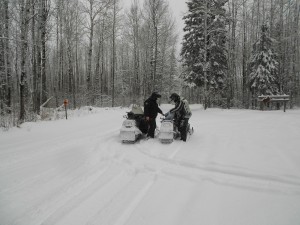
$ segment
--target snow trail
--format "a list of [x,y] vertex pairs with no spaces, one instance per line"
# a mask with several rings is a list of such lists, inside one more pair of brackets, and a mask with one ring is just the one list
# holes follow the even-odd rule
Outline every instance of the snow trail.
[[[141,140],[134,144],[122,144],[119,138],[119,130],[123,120],[123,116],[128,109],[117,108],[111,109],[95,109],[95,113],[84,116],[71,118],[67,121],[55,121],[23,124],[22,128],[0,133],[0,225],[96,225],[100,224],[111,225],[147,225],[152,224],[175,225],[184,224],[199,225],[199,221],[206,225],[220,224],[225,225],[239,224],[248,225],[262,224],[267,225],[298,225],[300,220],[300,155],[299,151],[300,115],[299,110],[277,111],[227,110],[209,109],[205,111],[198,105],[192,105],[193,116],[189,122],[196,130],[186,143],[177,140],[169,144],[161,144],[158,139]],[[172,106],[162,105],[164,112]]]

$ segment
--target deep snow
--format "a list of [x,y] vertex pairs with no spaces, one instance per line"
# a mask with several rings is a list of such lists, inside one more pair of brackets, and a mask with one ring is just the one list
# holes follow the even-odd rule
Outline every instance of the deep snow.
[[[186,144],[177,140],[170,144],[161,144],[158,139],[141,140],[134,144],[122,144],[119,138],[119,130],[124,119],[123,116],[128,109],[123,108],[105,109],[94,109],[90,111],[73,111],[73,115],[67,120],[61,120],[23,124],[21,128],[14,128],[6,132],[0,131],[0,225],[93,225],[200,225],[300,225],[300,110],[274,111],[232,110],[209,109],[205,111],[198,105],[192,105],[193,116],[190,121],[195,131]],[[172,105],[162,105],[164,113]]]

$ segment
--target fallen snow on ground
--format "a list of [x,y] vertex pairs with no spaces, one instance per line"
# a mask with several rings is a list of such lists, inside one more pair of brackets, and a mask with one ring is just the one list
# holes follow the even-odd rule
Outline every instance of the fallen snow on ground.
[[[23,124],[21,128],[14,128],[6,132],[0,131],[0,225],[184,225],[300,225],[300,110],[272,111],[203,109],[200,105],[192,105],[193,116],[190,121],[195,131],[186,143],[177,140],[170,144],[161,144],[158,139],[141,140],[134,144],[122,144],[119,138],[119,131],[127,108],[101,109],[95,108],[91,111],[73,111],[68,120],[61,120]],[[162,105],[164,113],[172,105]]]

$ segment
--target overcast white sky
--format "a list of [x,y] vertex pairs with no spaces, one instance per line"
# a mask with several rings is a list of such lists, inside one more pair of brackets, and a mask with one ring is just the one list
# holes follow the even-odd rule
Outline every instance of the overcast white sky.
[[169,4],[172,11],[173,11],[174,17],[175,17],[178,24],[178,28],[179,32],[183,33],[184,21],[182,19],[183,15],[187,12],[187,6],[185,2],[187,1],[185,0],[169,0]]
[[[183,33],[184,22],[182,19],[183,15],[187,12],[187,8],[186,1],[188,0],[167,0],[169,3],[170,9],[172,12],[176,20],[177,24],[177,30],[179,34],[179,38],[178,42],[179,46],[182,41]],[[129,6],[131,5],[132,1],[133,0],[120,0],[123,5],[125,9],[130,7]],[[143,1],[143,0],[140,0],[141,5],[142,7]]]

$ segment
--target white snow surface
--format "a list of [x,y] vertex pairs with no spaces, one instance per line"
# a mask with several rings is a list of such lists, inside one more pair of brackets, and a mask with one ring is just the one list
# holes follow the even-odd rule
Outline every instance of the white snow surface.
[[[300,225],[300,110],[274,111],[204,109],[199,105],[190,105],[194,116],[189,120],[195,131],[186,143],[176,140],[170,144],[161,144],[158,139],[141,140],[134,144],[122,144],[119,138],[119,131],[127,108],[100,109],[95,107],[92,111],[73,111],[68,120],[47,121],[23,124],[20,128],[14,128],[5,132],[0,130],[0,225],[7,225],[201,225]],[[162,105],[165,113],[172,105]],[[157,122],[159,127],[160,121],[158,116]]]

